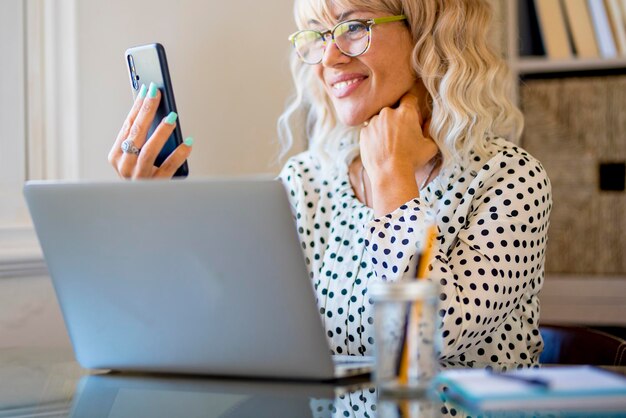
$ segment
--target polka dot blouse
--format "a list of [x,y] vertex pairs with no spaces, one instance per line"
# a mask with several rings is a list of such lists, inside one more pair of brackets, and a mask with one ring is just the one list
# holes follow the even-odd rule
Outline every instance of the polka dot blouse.
[[538,294],[544,279],[544,260],[551,204],[551,187],[545,171],[539,162],[521,148],[503,139],[487,140],[487,158],[472,152],[464,166],[458,165],[436,178],[420,192],[420,197],[411,200],[385,216],[374,218],[373,210],[357,200],[349,181],[347,163],[332,174],[323,171],[316,156],[309,151],[290,158],[280,174],[292,206],[305,259],[332,352],[336,354],[373,355],[373,307],[367,287],[373,282],[392,281],[415,276],[418,249],[422,247],[426,228],[434,222],[439,229],[429,279],[439,284],[439,317],[442,334],[441,360],[461,362],[466,365],[489,364],[535,365],[544,346],[538,330],[539,308]]

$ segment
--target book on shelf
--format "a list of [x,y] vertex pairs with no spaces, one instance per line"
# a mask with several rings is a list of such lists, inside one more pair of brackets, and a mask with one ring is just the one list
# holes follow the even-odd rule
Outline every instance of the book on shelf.
[[604,58],[613,58],[617,57],[617,51],[605,5],[603,0],[588,0],[589,9],[601,56]]
[[542,40],[537,18],[534,1],[517,1],[518,13],[519,47],[519,56],[545,56],[545,50],[543,46]]
[[541,34],[543,42],[547,55],[551,59],[566,59],[572,57],[572,53],[564,16],[560,0],[534,0]]
[[613,35],[617,48],[618,55],[626,56],[626,27],[625,27],[619,0],[605,0],[605,4]]
[[593,27],[587,4],[587,0],[565,0],[563,4],[569,30],[570,30],[576,56],[580,58],[599,58],[599,52]]
[[558,367],[522,369],[504,372],[494,372],[484,369],[455,369],[441,372],[436,379],[436,384],[446,387],[442,396],[451,402],[460,404],[474,411],[569,411],[584,412],[611,411],[626,412],[626,379],[622,376],[591,366],[566,366]]

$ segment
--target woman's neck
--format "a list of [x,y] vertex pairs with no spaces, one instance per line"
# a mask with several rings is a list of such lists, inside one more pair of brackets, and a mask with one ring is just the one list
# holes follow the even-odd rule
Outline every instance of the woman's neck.
[[424,126],[425,122],[431,118],[432,114],[431,98],[426,88],[421,79],[418,79],[409,92],[410,93],[417,97],[418,103],[418,107],[422,120],[422,127]]

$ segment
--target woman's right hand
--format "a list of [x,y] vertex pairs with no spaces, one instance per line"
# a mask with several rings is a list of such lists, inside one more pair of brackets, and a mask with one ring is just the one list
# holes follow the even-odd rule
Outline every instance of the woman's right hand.
[[[187,140],[178,146],[159,167],[155,167],[155,161],[160,151],[175,128],[177,115],[173,112],[162,120],[151,136],[147,138],[148,132],[156,113],[161,97],[159,89],[152,82],[149,89],[143,85],[126,119],[108,156],[109,161],[120,176],[126,179],[153,178],[171,178],[189,156],[191,152],[191,141]],[[122,143],[126,140],[131,140],[139,150],[138,154],[122,151]]]

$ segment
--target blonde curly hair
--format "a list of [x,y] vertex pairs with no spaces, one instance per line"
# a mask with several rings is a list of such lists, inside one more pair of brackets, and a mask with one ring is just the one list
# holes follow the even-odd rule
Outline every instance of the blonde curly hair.
[[[415,73],[423,82],[430,96],[432,107],[430,134],[441,151],[446,167],[455,162],[462,162],[472,149],[480,153],[485,153],[485,143],[489,137],[500,136],[517,142],[523,129],[523,116],[511,99],[512,78],[504,60],[496,53],[488,41],[488,33],[492,12],[487,0],[295,0],[295,19],[299,28],[305,28],[311,19],[330,23],[334,21],[332,8],[378,12],[383,16],[404,14],[415,45],[412,52],[412,66]],[[295,138],[305,135],[308,140],[309,149],[318,154],[322,162],[331,163],[348,162],[358,151],[359,127],[347,127],[338,120],[332,104],[314,70],[314,66],[302,63],[294,52],[291,57],[291,69],[296,91],[278,122],[279,133],[284,154],[291,146]]]

